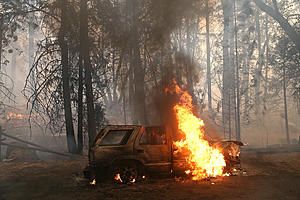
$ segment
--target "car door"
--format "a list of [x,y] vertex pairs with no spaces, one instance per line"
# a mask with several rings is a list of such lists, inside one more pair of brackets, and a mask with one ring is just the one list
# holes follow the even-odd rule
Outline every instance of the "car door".
[[115,159],[116,159],[120,157],[128,157],[128,156],[133,154],[133,147],[134,141],[136,134],[139,130],[137,127],[131,126],[107,126],[102,132],[102,136],[98,138],[95,142],[95,143],[91,149],[91,153],[90,154],[91,160],[94,160],[94,162],[99,164],[108,163]]
[[165,130],[161,127],[142,127],[138,136],[135,143],[134,148],[138,155],[145,161],[144,165],[145,165],[148,171],[157,172],[161,172],[166,173],[170,172],[171,164],[171,153],[170,142],[166,134]]

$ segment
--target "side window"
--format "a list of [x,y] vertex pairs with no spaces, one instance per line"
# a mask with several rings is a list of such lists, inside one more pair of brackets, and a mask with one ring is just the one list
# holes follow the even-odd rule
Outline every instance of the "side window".
[[109,130],[108,132],[101,141],[100,140],[99,146],[112,145],[125,145],[127,142],[130,136],[133,131],[134,130]]
[[165,131],[162,128],[158,127],[146,127],[144,132],[140,140],[140,144],[143,145],[163,145],[167,143]]

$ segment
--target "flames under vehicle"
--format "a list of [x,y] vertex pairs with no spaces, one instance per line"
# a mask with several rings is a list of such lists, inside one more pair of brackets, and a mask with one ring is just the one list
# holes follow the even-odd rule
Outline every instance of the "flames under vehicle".
[[[158,173],[160,174],[164,173],[167,174],[184,175],[189,168],[186,162],[184,153],[178,152],[173,143],[171,131],[169,131],[162,127],[158,126],[144,127],[146,126],[119,125],[114,126],[112,125],[105,128],[97,135],[93,144],[89,151],[89,164],[84,171],[85,177],[91,179],[106,179],[117,180],[125,183],[138,181],[144,179],[146,174]],[[234,167],[240,164],[240,160],[239,158],[241,142],[235,141],[214,141],[209,144],[221,150],[226,162],[226,166],[224,169],[224,173],[229,172]]]

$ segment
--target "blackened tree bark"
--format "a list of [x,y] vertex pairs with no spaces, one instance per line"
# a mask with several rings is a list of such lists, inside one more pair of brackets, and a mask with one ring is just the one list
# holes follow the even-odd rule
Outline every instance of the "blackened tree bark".
[[96,124],[95,117],[94,102],[93,97],[92,78],[91,73],[92,69],[89,52],[88,28],[88,23],[87,0],[81,0],[80,3],[81,31],[80,30],[81,38],[81,42],[80,40],[81,45],[82,57],[84,62],[85,76],[86,98],[87,101],[88,127],[89,145],[91,146],[96,135]]
[[230,28],[230,17],[232,16],[233,8],[232,1],[230,0],[222,0],[222,6],[224,22],[224,26],[223,47],[223,75],[222,80],[223,78],[222,99],[222,115],[224,130],[224,136],[227,130],[227,124],[229,125],[228,128],[229,134],[231,134],[231,130],[230,123],[231,125],[230,112],[230,103],[231,103],[230,99],[231,82],[232,78],[232,74],[230,70],[230,59],[229,48],[229,44],[230,34],[229,36]]
[[16,81],[16,64],[17,54],[16,50],[18,49],[14,48],[12,53],[11,64],[11,75],[14,81],[15,79]]
[[80,48],[79,63],[78,68],[79,66],[79,76],[78,85],[79,83],[78,92],[78,128],[77,132],[78,152],[81,153],[82,153],[83,145],[83,75],[84,61],[83,56],[84,58],[84,50],[85,52],[84,45],[86,45],[82,42],[85,40],[84,37],[85,33],[84,28],[84,24],[86,20],[84,18],[83,13],[84,5],[82,6],[81,4],[80,11]]
[[146,107],[145,100],[145,87],[144,82],[145,74],[142,63],[141,58],[141,51],[139,41],[140,36],[139,31],[139,26],[138,28],[139,22],[139,1],[135,0],[130,2],[131,9],[133,14],[132,17],[133,27],[132,25],[131,50],[132,55],[131,62],[131,66],[129,67],[133,68],[134,95],[134,99],[132,103],[134,103],[133,108],[134,106],[134,114],[133,119],[134,117],[134,123],[145,124],[147,124]]
[[284,100],[284,110],[285,122],[286,134],[287,144],[290,144],[289,130],[288,123],[288,117],[287,104],[286,89],[287,89],[286,82],[286,69],[284,65],[283,70],[283,84]]
[[78,149],[78,153],[82,154],[83,144],[83,68],[82,51],[81,53],[82,47],[82,43],[80,43],[80,50],[79,67],[79,78],[78,82],[79,86],[78,91],[78,127],[77,137]]
[[211,90],[211,75],[210,58],[210,34],[209,17],[209,13],[208,0],[205,1],[206,15],[206,44],[207,62],[207,74],[206,74],[208,94],[208,106],[210,110],[212,109],[212,105]]
[[71,104],[70,93],[70,89],[69,82],[70,84],[69,76],[70,76],[69,72],[68,49],[67,34],[68,36],[68,21],[66,13],[67,13],[67,0],[62,0],[60,5],[61,7],[61,26],[59,32],[58,41],[60,46],[61,52],[61,61],[62,71],[63,93],[64,107],[65,115],[66,131],[67,137],[67,141],[68,151],[71,153],[77,153],[76,143],[75,139],[74,132],[72,117]]
[[263,107],[264,115],[267,109],[266,106],[267,106],[266,104],[268,93],[268,81],[269,65],[268,67],[269,61],[269,30],[269,23],[268,16],[266,16],[265,19],[265,28],[266,42],[265,40],[266,48],[266,54],[264,64],[265,62],[265,75],[264,80],[265,78],[264,91],[264,109]]
[[[31,70],[34,60],[34,19],[35,15],[34,12],[30,12],[29,15],[29,35],[28,33],[29,41],[28,47],[29,59],[29,70]],[[34,69],[33,71],[32,69],[30,79],[32,85],[34,85],[35,79]],[[35,6],[35,0],[29,0],[29,4]]]
[[2,51],[3,37],[3,14],[0,14],[0,70],[2,70]]
[[[194,97],[193,76],[193,72],[191,68],[192,66],[192,58],[191,58],[186,59],[185,57],[184,61],[186,77],[187,77],[187,88],[189,93]],[[190,17],[187,16],[185,19],[186,20],[185,22],[187,34],[186,35],[186,51],[188,55],[193,55],[191,54],[192,48],[191,30],[191,21]]]
[[[0,14],[0,72],[2,67],[1,64],[2,66],[2,50],[3,34],[3,16],[4,15]],[[0,143],[0,162],[2,161],[1,158],[1,154],[2,154],[1,150],[2,148]],[[2,136],[1,138],[2,128],[0,125],[0,142],[2,138]]]
[[257,117],[259,124],[261,120],[261,94],[261,82],[263,63],[263,54],[261,42],[261,34],[260,21],[260,17],[259,10],[257,10],[255,16],[256,27],[257,37],[257,46],[259,55],[258,56],[258,67],[256,71],[255,78],[255,113]]
[[239,67],[238,50],[238,36],[237,21],[237,17],[236,12],[237,14],[236,6],[236,2],[235,0],[233,1],[234,5],[234,23],[235,41],[235,48],[236,72],[236,88],[236,123],[235,121],[236,127],[236,140],[240,141],[241,140],[240,129],[240,88]]

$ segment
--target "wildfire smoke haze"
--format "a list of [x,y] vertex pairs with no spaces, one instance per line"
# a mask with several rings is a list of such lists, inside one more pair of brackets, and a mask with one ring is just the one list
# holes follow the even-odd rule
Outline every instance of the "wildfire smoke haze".
[[187,174],[191,174],[193,180],[198,180],[209,177],[214,177],[223,175],[223,169],[226,165],[224,157],[219,149],[214,147],[210,146],[208,141],[204,139],[204,130],[203,132],[204,123],[201,119],[197,117],[193,114],[193,110],[192,97],[188,92],[184,91],[179,87],[174,80],[172,87],[166,89],[166,92],[174,93],[180,96],[179,101],[173,108],[175,113],[178,125],[178,130],[182,137],[182,139],[174,143],[175,147],[177,147],[179,152],[183,152],[187,154],[186,160],[190,168],[186,172]]

